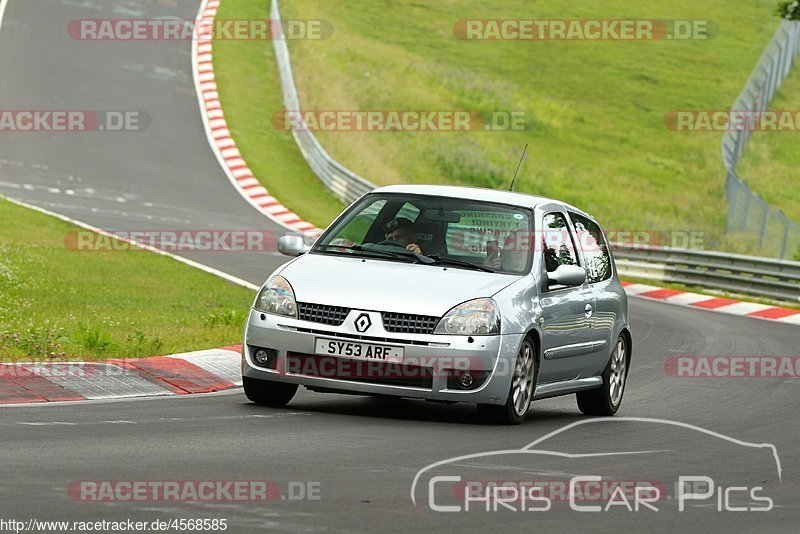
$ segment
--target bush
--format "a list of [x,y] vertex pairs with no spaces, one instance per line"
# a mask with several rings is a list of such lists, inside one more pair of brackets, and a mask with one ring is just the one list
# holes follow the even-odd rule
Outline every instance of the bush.
[[243,310],[233,309],[223,309],[211,311],[203,320],[206,327],[213,328],[219,326],[239,326],[243,327],[247,317],[247,313]]
[[800,1],[796,0],[791,1],[784,1],[779,3],[776,13],[782,18],[789,20],[800,20]]
[[101,329],[96,326],[90,328],[79,322],[77,331],[74,333],[81,347],[93,355],[105,355],[110,351],[112,343],[110,333]]

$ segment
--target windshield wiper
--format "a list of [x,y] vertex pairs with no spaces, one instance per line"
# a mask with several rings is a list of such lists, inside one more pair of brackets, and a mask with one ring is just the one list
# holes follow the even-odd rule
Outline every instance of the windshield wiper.
[[481,270],[481,271],[494,273],[496,270],[490,267],[456,259],[444,258],[438,255],[432,255],[428,257],[433,260],[434,260],[435,264],[442,264],[458,266],[469,268],[476,270]]
[[324,249],[336,249],[360,252],[365,252],[395,259],[400,258],[409,258],[418,261],[419,263],[430,264],[435,263],[432,259],[426,256],[403,250],[392,251],[377,249],[371,247],[367,248],[360,245],[347,246],[341,245],[318,245],[317,248]]

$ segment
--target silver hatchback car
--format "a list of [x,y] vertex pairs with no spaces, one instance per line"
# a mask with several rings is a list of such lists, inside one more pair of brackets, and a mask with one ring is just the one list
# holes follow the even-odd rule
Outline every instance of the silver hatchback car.
[[249,316],[244,336],[242,369],[245,394],[254,403],[277,406],[290,402],[300,384],[313,391],[419,398],[432,401],[475,403],[484,420],[515,425],[523,421],[532,400],[576,393],[579,410],[588,415],[613,415],[621,406],[632,350],[627,301],[602,229],[588,214],[559,201],[517,193],[465,187],[403,185],[378,188],[353,203],[309,248],[299,236],[283,236],[278,243],[279,251],[296,258],[277,269],[260,289]]

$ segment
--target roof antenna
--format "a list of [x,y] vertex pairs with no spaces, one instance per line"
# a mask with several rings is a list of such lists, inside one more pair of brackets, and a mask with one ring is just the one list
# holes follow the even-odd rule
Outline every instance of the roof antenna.
[[513,191],[513,189],[518,172],[520,168],[521,164],[524,159],[527,150],[528,144],[529,143],[525,143],[523,151],[522,154],[516,169],[511,183],[509,187],[508,191]]

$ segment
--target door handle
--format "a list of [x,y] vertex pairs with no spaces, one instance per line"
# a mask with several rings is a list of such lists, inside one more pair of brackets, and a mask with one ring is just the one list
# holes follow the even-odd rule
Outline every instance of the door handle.
[[589,304],[587,303],[585,307],[585,316],[587,319],[591,317],[592,315],[593,310],[591,304]]

